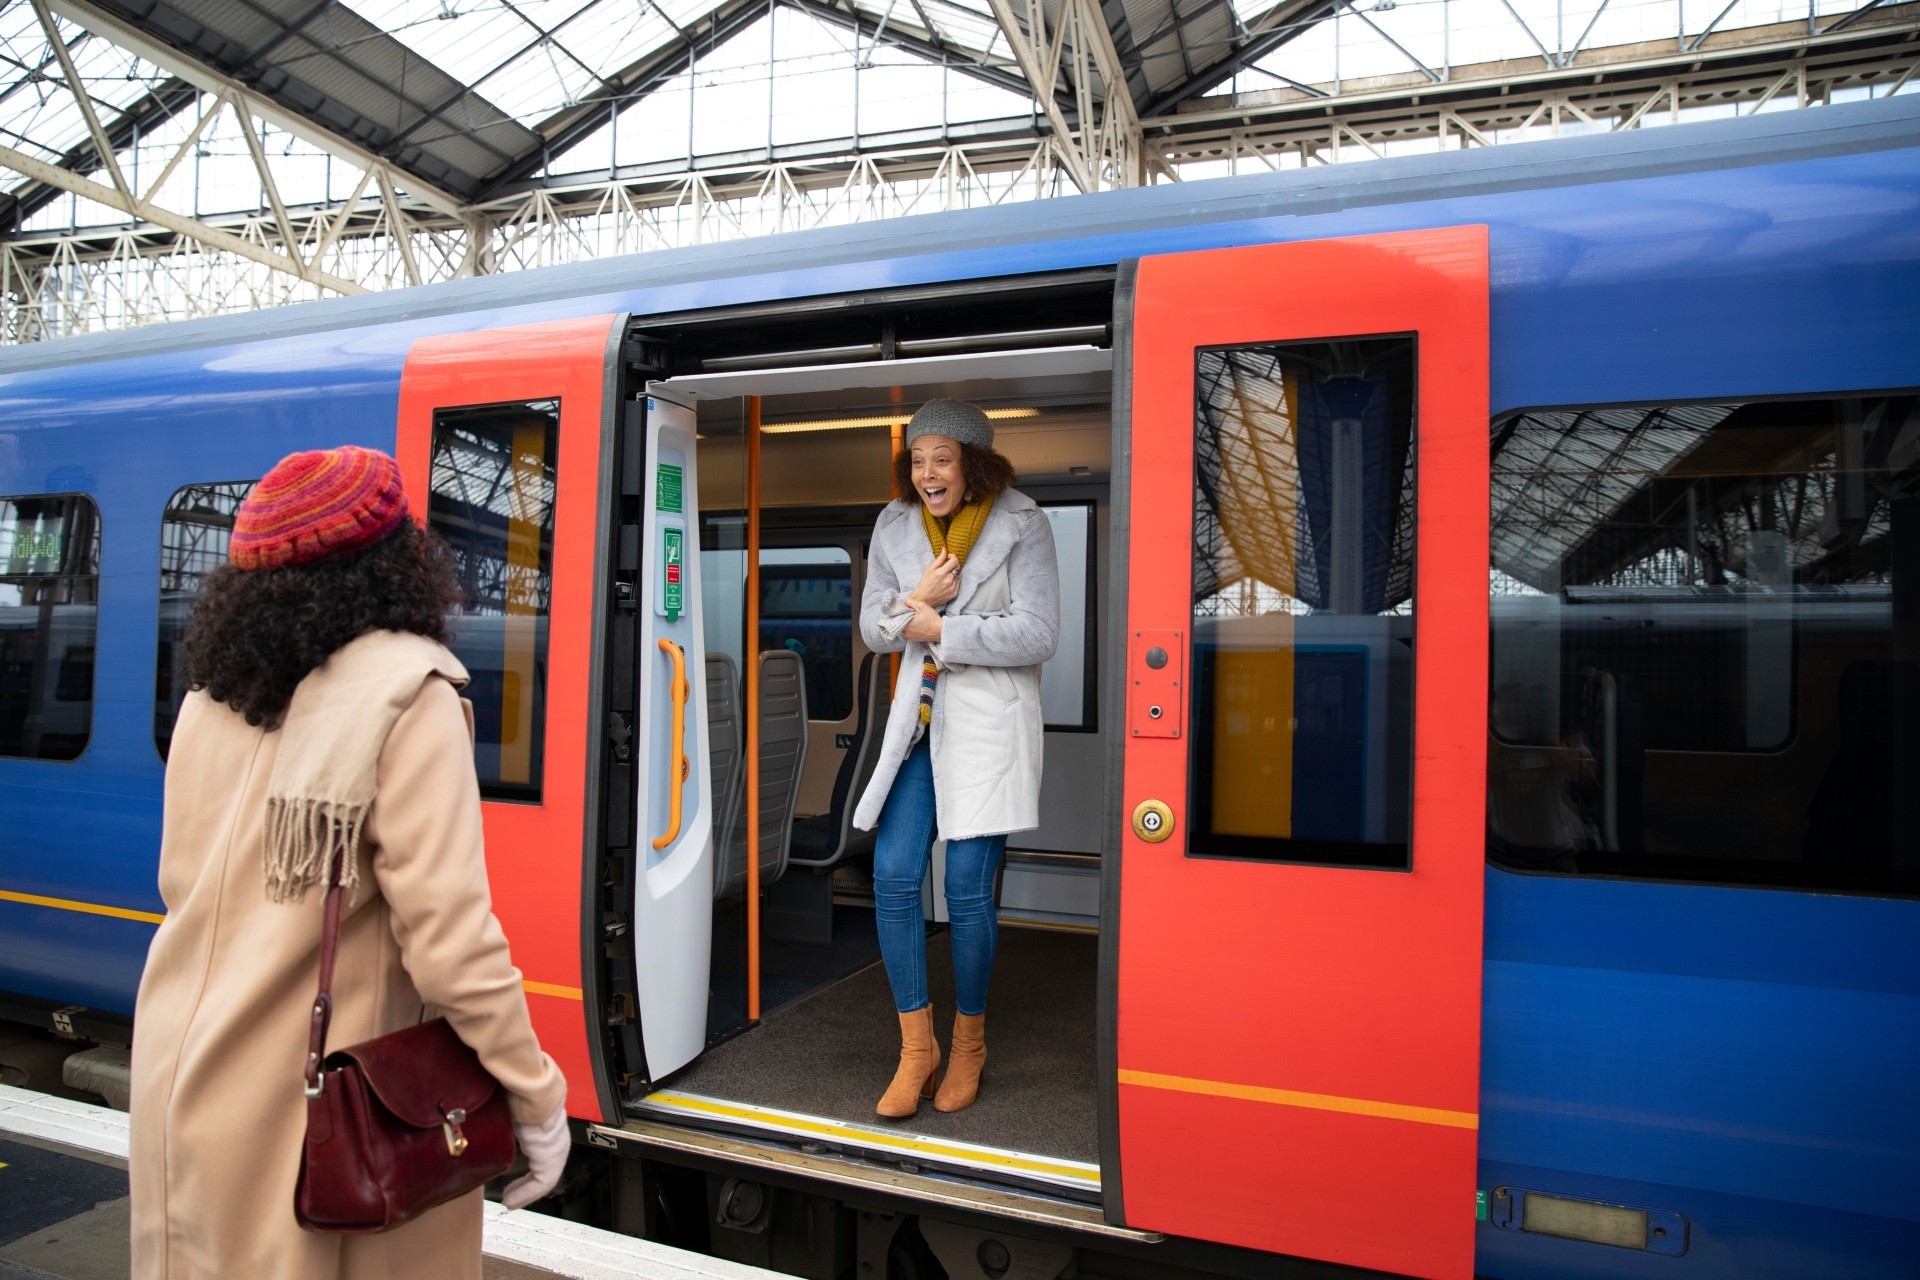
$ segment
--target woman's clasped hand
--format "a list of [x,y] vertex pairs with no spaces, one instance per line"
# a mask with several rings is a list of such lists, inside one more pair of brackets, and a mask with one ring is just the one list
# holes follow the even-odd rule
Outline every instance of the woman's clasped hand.
[[942,551],[922,575],[918,584],[909,597],[909,603],[918,603],[936,609],[952,601],[957,595],[961,563],[952,552]]

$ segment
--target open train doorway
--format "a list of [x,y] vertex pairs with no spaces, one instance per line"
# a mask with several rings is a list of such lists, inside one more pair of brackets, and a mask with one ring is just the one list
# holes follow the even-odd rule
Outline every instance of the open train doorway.
[[[630,1114],[1031,1188],[1092,1202],[1100,1195],[1095,1022],[1106,750],[1097,686],[1111,466],[1112,360],[1104,297],[1087,290],[1090,320],[955,339],[917,356],[908,338],[891,353],[793,349],[675,361],[675,372],[646,386],[659,415],[688,415],[695,428],[697,492],[685,495],[699,588],[700,669],[688,673],[705,700],[701,755],[711,799],[712,919],[705,1052],[627,1101]],[[1062,582],[1061,639],[1040,681],[1045,727],[1041,826],[1012,836],[997,891],[1000,932],[990,999],[988,1074],[978,1102],[964,1111],[889,1122],[873,1114],[899,1055],[899,1032],[876,934],[871,883],[873,835],[853,827],[852,812],[870,777],[899,666],[863,645],[858,617],[874,520],[891,498],[892,452],[913,409],[939,396],[967,400],[986,409],[1020,490],[1042,506],[1054,538]],[[936,1029],[944,1045],[954,1005],[941,869],[944,847],[937,843],[922,900]],[[748,835],[749,796],[758,795],[759,832]],[[749,789],[748,756],[758,757],[758,778]],[[758,751],[747,745],[757,707]]]

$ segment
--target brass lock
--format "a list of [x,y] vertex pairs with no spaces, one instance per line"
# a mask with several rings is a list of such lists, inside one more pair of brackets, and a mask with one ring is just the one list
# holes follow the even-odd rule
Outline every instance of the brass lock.
[[1173,813],[1166,804],[1156,799],[1149,799],[1141,802],[1134,810],[1132,816],[1132,829],[1141,840],[1152,843],[1159,843],[1169,838],[1173,831],[1174,821]]
[[463,1156],[469,1145],[469,1141],[465,1136],[462,1127],[468,1116],[462,1107],[443,1111],[443,1132],[449,1154],[455,1157]]

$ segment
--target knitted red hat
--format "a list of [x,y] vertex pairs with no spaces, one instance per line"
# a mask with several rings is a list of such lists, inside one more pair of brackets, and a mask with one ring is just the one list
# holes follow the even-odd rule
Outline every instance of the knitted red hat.
[[251,491],[236,515],[229,548],[230,561],[242,571],[341,557],[370,546],[390,535],[408,515],[409,507],[395,460],[383,452],[353,446],[295,453],[281,460]]

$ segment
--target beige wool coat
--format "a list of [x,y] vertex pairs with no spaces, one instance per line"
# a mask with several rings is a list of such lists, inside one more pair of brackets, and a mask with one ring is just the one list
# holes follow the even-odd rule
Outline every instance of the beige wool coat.
[[[137,1280],[428,1280],[480,1277],[481,1197],[477,1191],[388,1233],[368,1236],[313,1235],[297,1226],[292,1205],[305,1117],[303,1070],[310,1008],[317,986],[324,889],[312,888],[296,901],[272,903],[264,891],[262,862],[267,790],[281,739],[197,691],[186,699],[173,736],[166,782],[159,886],[168,912],[154,939],[137,997],[131,1111],[132,1276]],[[417,664],[421,679],[380,752],[376,795],[360,848],[359,885],[341,924],[329,1049],[406,1027],[435,1012],[442,1013],[508,1091],[516,1122],[537,1122],[564,1103],[565,1080],[535,1040],[518,971],[490,905],[468,705],[457,694],[466,674],[450,652],[420,637],[375,632],[352,643],[388,646],[395,662]]]

